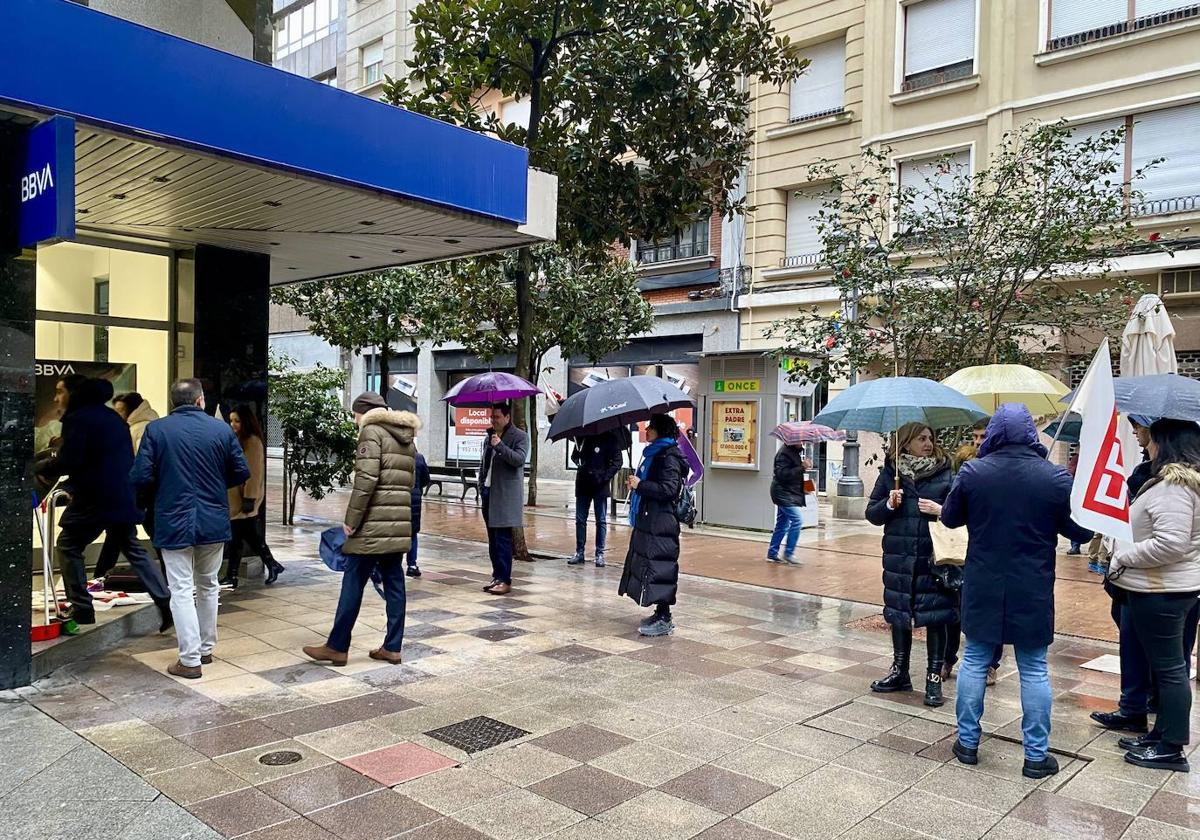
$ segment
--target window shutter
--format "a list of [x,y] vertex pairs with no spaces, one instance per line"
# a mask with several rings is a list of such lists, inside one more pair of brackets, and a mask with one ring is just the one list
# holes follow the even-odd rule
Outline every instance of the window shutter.
[[[937,206],[932,196],[934,188],[939,185],[943,188],[949,188],[958,174],[967,175],[970,171],[970,153],[966,150],[947,155],[939,155],[935,157],[902,162],[900,169],[900,186],[905,189],[910,188],[914,190],[911,207],[916,214],[923,214],[931,211]],[[945,171],[938,171],[944,161],[946,165]]]
[[[801,192],[789,191],[787,206],[785,254],[787,258],[796,258],[812,256],[811,263],[815,263],[822,249],[822,245],[817,228],[817,216],[822,208],[825,196],[824,192]],[[798,261],[798,264],[809,264],[809,261]]]
[[1128,18],[1128,7],[1127,0],[1052,0],[1050,7],[1050,38],[1056,39],[1119,23]]
[[377,41],[363,47],[362,60],[364,67],[383,62],[383,45],[382,41]]
[[1172,11],[1180,8],[1189,5],[1187,0],[1136,0],[1135,7],[1135,16],[1139,18],[1148,15]]
[[904,73],[906,77],[919,73],[944,67],[973,59],[975,46],[975,0],[924,0],[905,7],[905,58]]
[[[1073,127],[1071,134],[1071,143],[1080,143],[1088,139],[1095,138],[1106,132],[1121,128],[1125,125],[1125,119],[1122,117],[1095,122]],[[1128,137],[1113,150],[1112,154],[1116,168],[1112,174],[1104,176],[1097,180],[1102,184],[1104,180],[1108,180],[1115,184],[1122,184],[1125,180],[1125,150]]]
[[508,124],[514,124],[524,128],[528,127],[529,120],[531,113],[531,108],[529,100],[515,99],[504,103],[501,107],[501,117],[502,121]]
[[804,74],[791,83],[790,100],[790,116],[793,120],[842,108],[844,104],[845,80],[845,39],[840,37],[834,40],[812,46],[802,51],[801,57],[809,59],[810,63]]
[[[1148,172],[1143,180],[1134,183],[1134,187],[1142,192],[1147,203],[1200,195],[1200,147],[1195,140],[1200,134],[1200,103],[1186,106],[1145,113],[1135,117],[1132,133],[1132,167],[1135,172],[1157,158],[1165,159]],[[1170,212],[1173,207],[1145,207],[1147,213]]]

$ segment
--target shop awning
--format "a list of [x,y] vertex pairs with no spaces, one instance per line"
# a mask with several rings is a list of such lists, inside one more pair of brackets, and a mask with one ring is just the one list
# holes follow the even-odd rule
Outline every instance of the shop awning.
[[530,170],[525,149],[140,26],[63,0],[5,0],[0,5],[0,112],[35,121],[58,113],[76,119],[76,224],[80,235],[92,232],[181,245],[203,244],[272,254],[272,282],[281,283],[498,250],[554,238],[556,182],[552,176]]

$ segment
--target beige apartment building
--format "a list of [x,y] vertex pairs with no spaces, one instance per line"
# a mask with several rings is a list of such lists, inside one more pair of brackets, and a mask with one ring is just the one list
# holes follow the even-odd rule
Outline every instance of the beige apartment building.
[[754,155],[748,177],[749,203],[756,208],[747,218],[745,258],[753,271],[748,291],[739,298],[742,346],[767,348],[771,343],[763,334],[772,322],[814,305],[836,312],[841,304],[817,258],[820,247],[812,217],[819,204],[820,184],[805,183],[807,165],[819,159],[850,161],[867,145],[891,147],[900,181],[917,173],[923,160],[952,153],[971,168],[982,166],[1005,133],[1031,120],[1068,120],[1092,132],[1125,123],[1129,128],[1125,153],[1127,171],[1159,157],[1166,159],[1140,186],[1147,201],[1132,210],[1140,227],[1177,240],[1176,253],[1132,255],[1118,260],[1115,268],[1137,278],[1148,290],[1160,292],[1175,319],[1182,368],[1200,374],[1200,68],[1200,4],[1180,0],[779,0],[774,7],[775,26],[802,46],[812,65],[788,91],[760,86],[754,90]]

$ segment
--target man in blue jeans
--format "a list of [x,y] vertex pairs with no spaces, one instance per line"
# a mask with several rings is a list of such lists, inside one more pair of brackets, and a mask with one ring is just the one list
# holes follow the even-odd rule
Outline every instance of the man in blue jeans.
[[595,550],[595,566],[605,567],[607,512],[611,481],[622,465],[621,448],[615,430],[595,435],[586,436],[578,440],[570,455],[577,468],[575,483],[576,511],[576,550],[568,565],[582,565],[585,561],[586,538],[589,509],[594,509],[596,525]]
[[941,520],[948,528],[968,527],[969,543],[964,573],[961,614],[966,646],[957,681],[958,737],[951,750],[962,764],[978,764],[986,678],[998,645],[1013,645],[1020,678],[1025,777],[1039,779],[1058,773],[1057,759],[1048,753],[1051,718],[1051,694],[1046,658],[1054,633],[1054,588],[1057,535],[1085,543],[1093,534],[1072,521],[1070,513],[1071,475],[1063,468],[1049,463],[1028,409],[1020,404],[1004,404],[990,421],[978,458],[964,464],[942,509]]

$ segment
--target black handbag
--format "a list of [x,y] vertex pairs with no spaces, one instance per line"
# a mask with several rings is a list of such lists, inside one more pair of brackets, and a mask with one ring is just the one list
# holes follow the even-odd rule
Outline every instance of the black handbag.
[[931,564],[931,572],[939,588],[949,593],[957,593],[961,591],[963,584],[963,566],[945,564],[941,565]]

